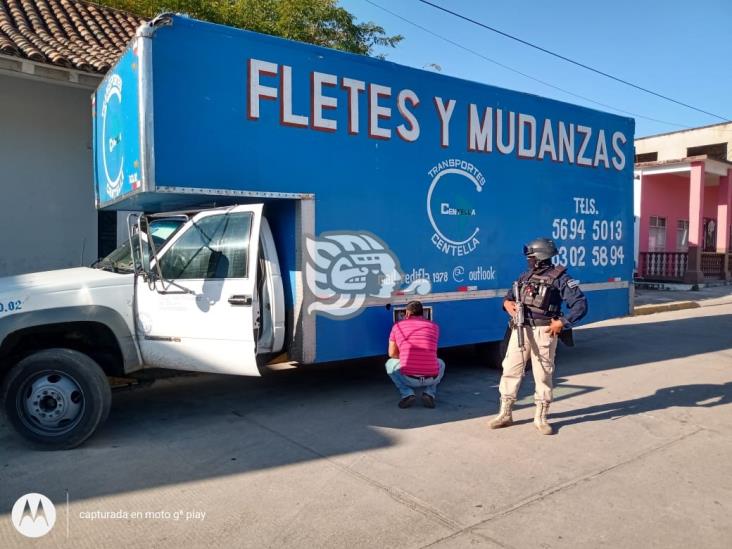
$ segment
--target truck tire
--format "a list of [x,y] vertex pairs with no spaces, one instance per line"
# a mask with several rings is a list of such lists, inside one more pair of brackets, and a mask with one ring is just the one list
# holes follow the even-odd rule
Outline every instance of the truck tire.
[[53,450],[69,449],[79,446],[92,435],[109,414],[111,403],[111,389],[105,374],[96,362],[86,355],[73,350],[57,348],[37,352],[21,360],[9,373],[3,385],[3,395],[5,414],[18,433],[38,449]]

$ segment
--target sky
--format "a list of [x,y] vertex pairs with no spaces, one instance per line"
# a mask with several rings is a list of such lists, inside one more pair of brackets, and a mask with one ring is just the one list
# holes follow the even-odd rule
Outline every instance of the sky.
[[[614,0],[607,2],[588,0],[522,1],[472,0],[429,0],[434,3],[622,79],[732,121],[732,2],[728,0],[697,0],[691,3],[677,0]],[[340,5],[355,15],[359,22],[372,21],[382,26],[389,35],[400,34],[405,38],[395,49],[381,48],[374,53],[385,53],[388,60],[401,64],[435,71],[438,65],[441,73],[634,117],[636,121],[636,138],[722,122],[722,120],[667,101],[560,60],[445,13],[415,0],[341,0]],[[477,53],[481,57],[443,40],[381,9],[375,4]],[[484,58],[489,58],[503,65],[577,95],[571,95],[516,73]]]

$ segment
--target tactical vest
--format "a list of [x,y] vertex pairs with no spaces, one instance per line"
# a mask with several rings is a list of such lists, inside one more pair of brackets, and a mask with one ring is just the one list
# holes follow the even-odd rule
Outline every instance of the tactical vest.
[[541,271],[532,272],[529,278],[523,282],[519,290],[520,296],[520,301],[534,313],[548,317],[558,316],[561,311],[561,294],[554,286],[555,281],[566,271],[566,268],[561,266],[553,266]]

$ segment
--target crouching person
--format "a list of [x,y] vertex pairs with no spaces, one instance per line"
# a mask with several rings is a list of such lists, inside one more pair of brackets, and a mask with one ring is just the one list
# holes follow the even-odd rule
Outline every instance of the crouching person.
[[386,370],[400,393],[399,408],[408,408],[416,401],[414,388],[422,388],[422,402],[425,407],[434,408],[438,386],[444,374],[445,363],[437,357],[439,326],[423,317],[423,307],[420,301],[412,301],[406,305],[405,319],[395,324],[390,332],[388,351],[389,359],[386,364]]

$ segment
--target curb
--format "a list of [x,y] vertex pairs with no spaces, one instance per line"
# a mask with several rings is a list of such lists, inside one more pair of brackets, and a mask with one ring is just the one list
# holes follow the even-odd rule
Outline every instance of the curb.
[[687,309],[700,308],[701,306],[697,301],[680,301],[678,302],[674,302],[662,304],[656,304],[639,306],[634,308],[633,316],[638,316],[652,314],[661,312],[682,310]]

